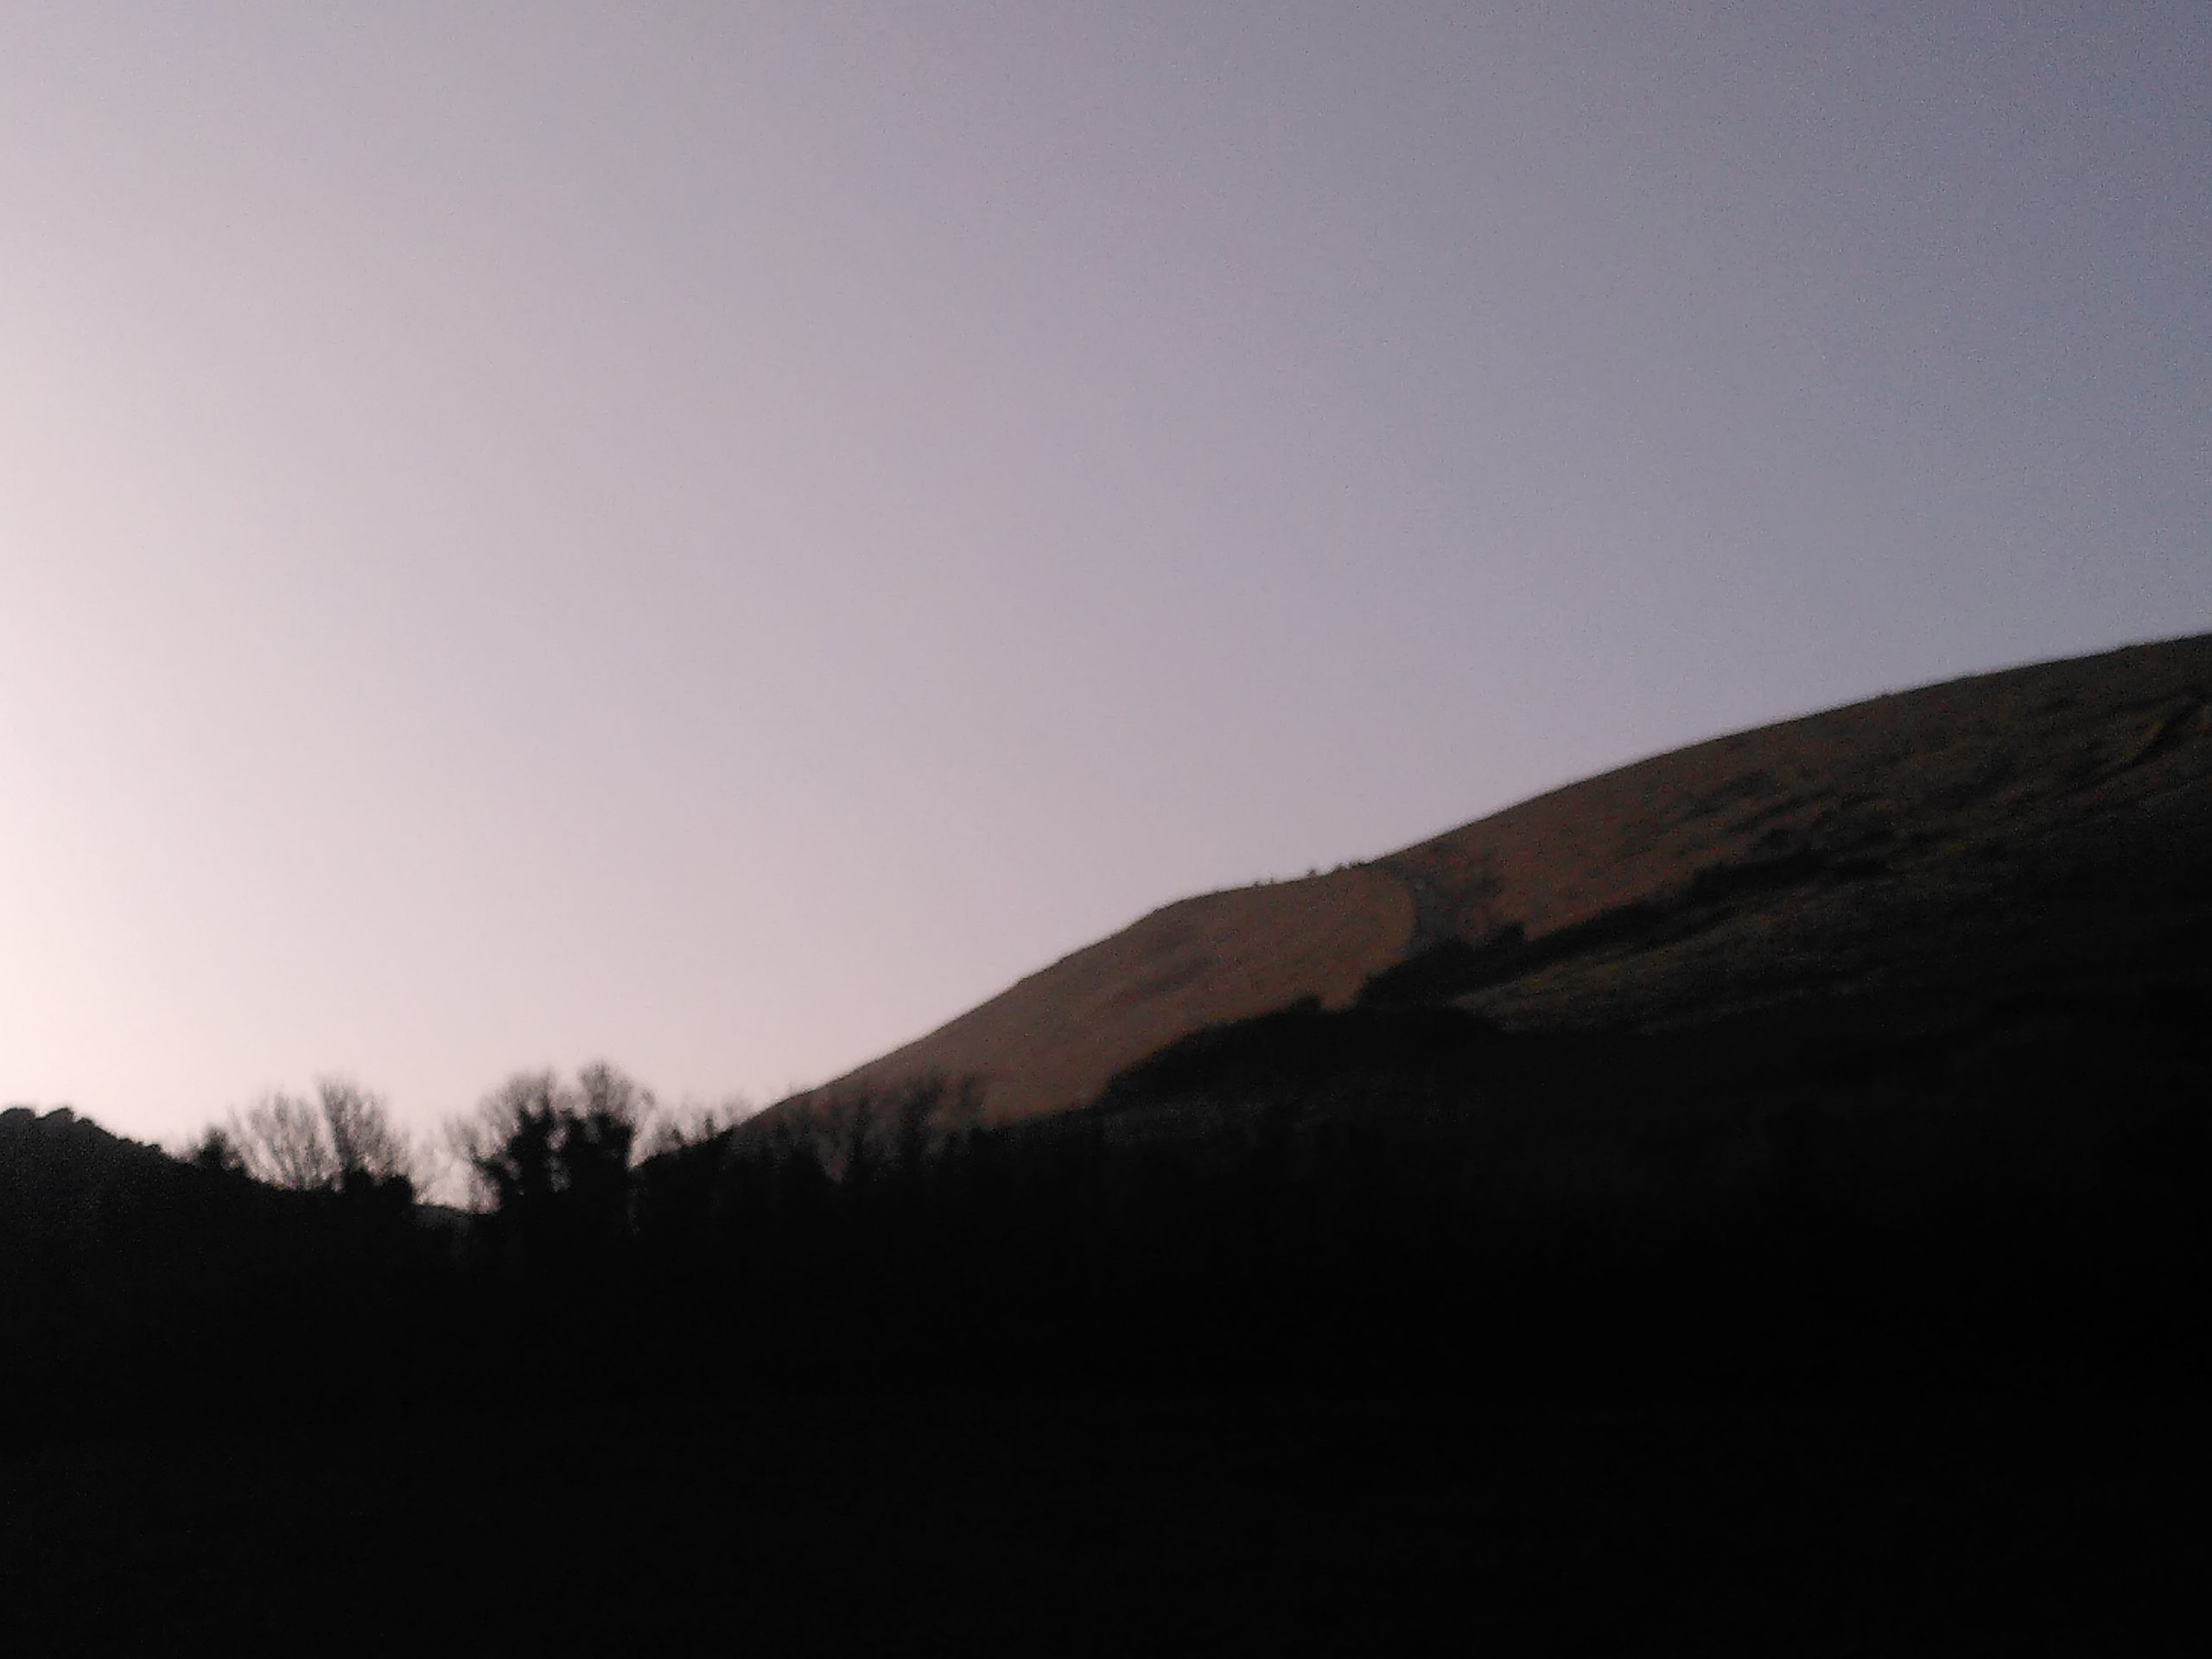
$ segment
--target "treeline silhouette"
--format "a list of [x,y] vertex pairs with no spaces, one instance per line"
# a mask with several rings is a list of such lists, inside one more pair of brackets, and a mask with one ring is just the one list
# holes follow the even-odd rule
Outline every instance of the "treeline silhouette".
[[987,1127],[974,1085],[940,1079],[783,1108],[741,1122],[667,1123],[641,1087],[611,1066],[519,1075],[488,1098],[455,1138],[480,1209],[425,1205],[380,1101],[347,1084],[234,1121],[177,1160],[63,1113],[0,1115],[0,1324],[11,1334],[0,1402],[19,1421],[265,1423],[330,1414],[818,1391],[1417,1391],[1537,1401],[1712,1400],[2064,1377],[2161,1387],[2196,1383],[2212,1239],[2202,1197],[2212,1162],[2212,1014],[2200,991],[2171,985],[2138,995],[2002,1007],[1936,1037],[1852,1041],[1770,1019],[1681,1037],[1507,1034],[1449,1007],[1300,1007],[1188,1038],[1123,1076],[1089,1109],[1023,1125]]

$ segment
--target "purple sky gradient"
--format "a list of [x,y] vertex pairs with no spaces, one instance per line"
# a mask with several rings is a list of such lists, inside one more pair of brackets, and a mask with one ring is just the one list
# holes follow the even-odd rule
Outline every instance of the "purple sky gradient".
[[425,1128],[524,1065],[612,1057],[669,1096],[770,1097],[874,1056],[1170,898],[1378,854],[1615,762],[1892,687],[2212,624],[2212,9],[2202,5],[10,5],[0,31],[0,1101],[70,1102],[125,1134],[174,1140],[266,1089],[350,1071]]

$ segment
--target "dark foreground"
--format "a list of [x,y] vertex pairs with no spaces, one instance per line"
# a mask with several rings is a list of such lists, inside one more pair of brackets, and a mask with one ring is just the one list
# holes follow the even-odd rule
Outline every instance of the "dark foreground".
[[1127,1076],[1095,1109],[1014,1131],[944,1130],[938,1095],[854,1108],[828,1142],[718,1135],[637,1163],[587,1102],[520,1110],[493,1156],[496,1207],[465,1224],[375,1183],[288,1193],[127,1145],[65,1115],[0,1114],[0,1654],[223,1650],[684,1653],[1433,1651],[1791,1654],[2197,1653],[2206,1649],[2208,1313],[2212,1293],[2212,998],[2173,967],[2155,982],[1996,1001],[1930,1030],[1852,1005],[1691,1033],[1511,1036],[1448,1007],[1294,1009],[1192,1039]]
[[143,1653],[251,1646],[299,1652],[526,1651],[541,1645],[613,1652],[926,1652],[1017,1643],[1045,1653],[1358,1651],[1501,1642],[1506,1652],[1727,1651],[1801,1654],[2196,1653],[2203,1637],[2205,1460],[2196,1401],[2066,1396],[2023,1389],[1914,1401],[1601,1411],[1473,1408],[1455,1403],[824,1399],[327,1426],[318,1432],[115,1436],[7,1452],[0,1525],[0,1617],[10,1653]]

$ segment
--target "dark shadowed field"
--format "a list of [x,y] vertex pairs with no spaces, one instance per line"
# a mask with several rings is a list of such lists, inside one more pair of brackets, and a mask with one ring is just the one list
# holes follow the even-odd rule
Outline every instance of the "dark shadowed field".
[[1446,1402],[817,1399],[331,1427],[317,1433],[109,1437],[8,1455],[1,1547],[11,1651],[140,1653],[247,1643],[302,1652],[518,1651],[577,1644],[604,1652],[924,1652],[1017,1643],[1042,1652],[1397,1650],[1500,1639],[1511,1652],[1726,1651],[1818,1655],[2054,1652],[2196,1653],[2202,1633],[2204,1476],[2198,1402],[1981,1390],[1936,1400],[1620,1411],[1483,1410]]

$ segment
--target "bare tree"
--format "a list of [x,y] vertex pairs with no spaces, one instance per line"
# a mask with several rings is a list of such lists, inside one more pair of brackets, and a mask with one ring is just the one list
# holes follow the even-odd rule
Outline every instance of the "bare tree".
[[404,1176],[412,1181],[416,1173],[414,1155],[403,1135],[391,1123],[385,1101],[347,1078],[327,1077],[317,1084],[323,1126],[340,1184],[361,1177],[379,1183]]
[[338,1166],[315,1105],[305,1099],[279,1092],[270,1094],[231,1124],[229,1134],[251,1177],[267,1185],[291,1191],[313,1191],[335,1186],[339,1178]]
[[404,1135],[392,1124],[385,1099],[346,1077],[329,1077],[319,1079],[314,1100],[273,1092],[240,1116],[234,1114],[227,1128],[210,1131],[209,1141],[220,1135],[238,1165],[257,1181],[291,1191],[337,1190],[355,1183],[381,1185],[400,1179],[416,1185],[416,1159]]
[[825,1173],[839,1182],[889,1171],[910,1172],[928,1162],[982,1122],[982,1085],[973,1076],[950,1080],[940,1074],[930,1073],[880,1088],[864,1085],[829,1091],[814,1100],[804,1114],[787,1114],[782,1122],[810,1147]]

